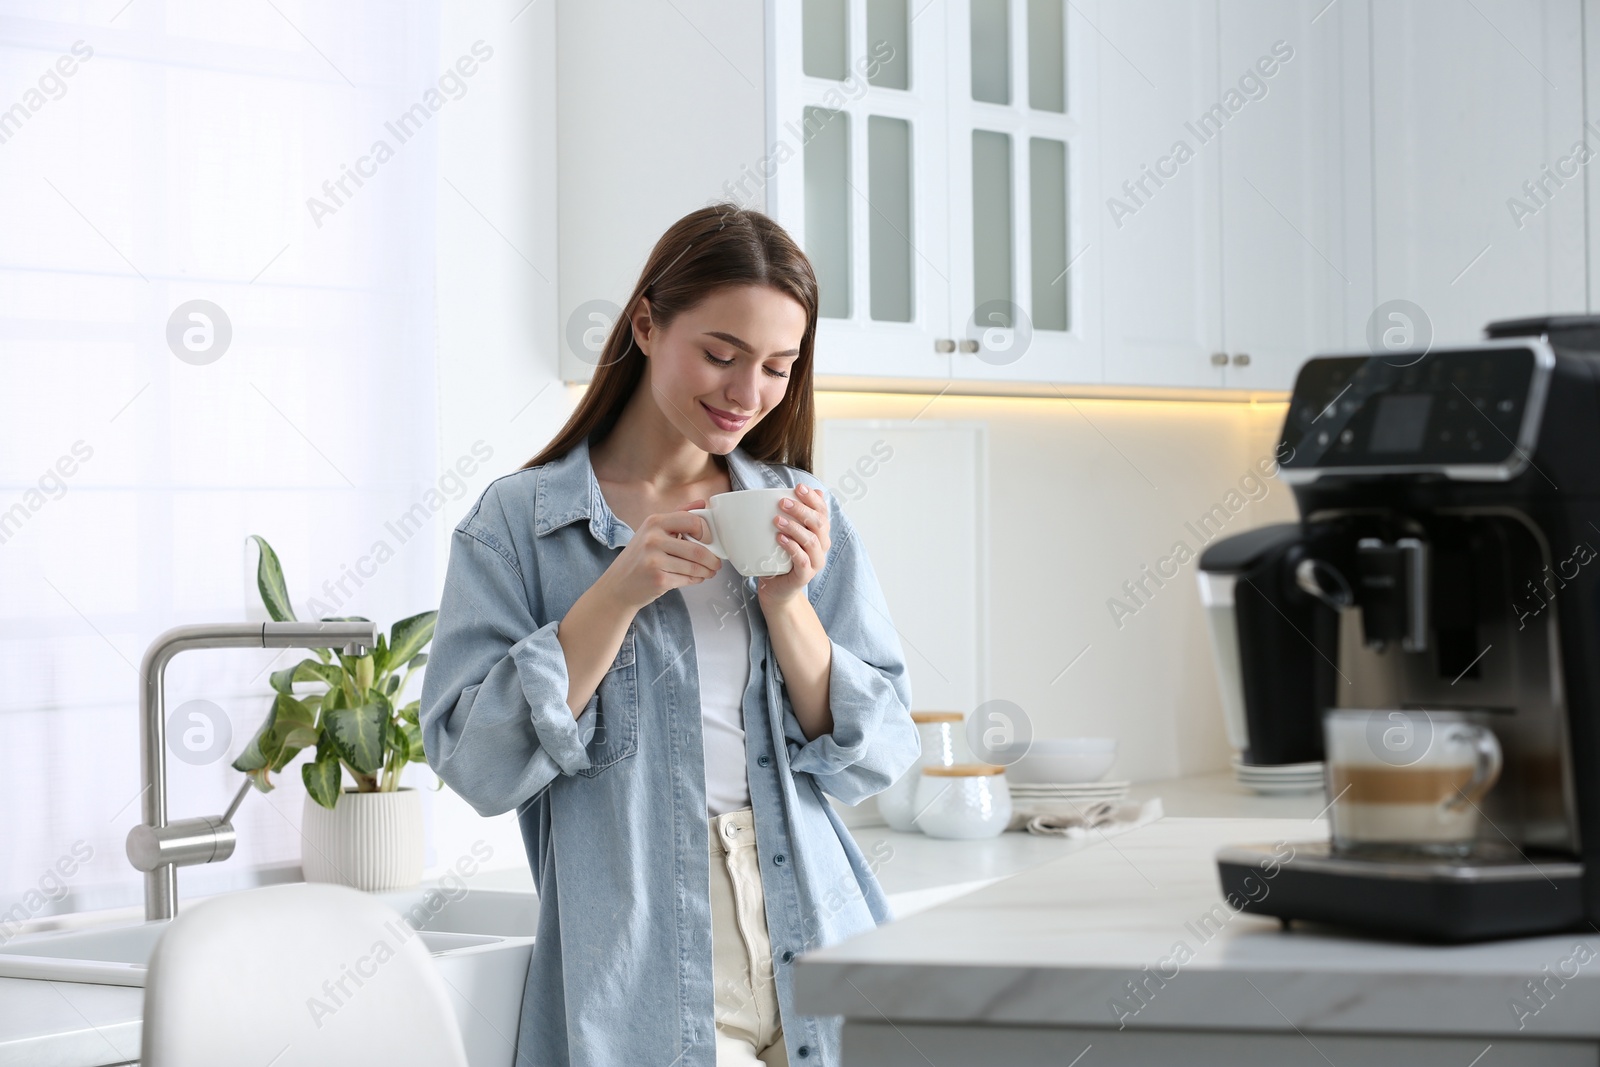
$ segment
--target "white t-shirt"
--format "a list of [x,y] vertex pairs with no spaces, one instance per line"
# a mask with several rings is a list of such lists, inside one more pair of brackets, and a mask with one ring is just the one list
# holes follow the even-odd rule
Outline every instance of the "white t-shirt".
[[750,634],[747,611],[759,610],[752,595],[748,604],[742,578],[729,561],[723,560],[717,574],[705,581],[678,587],[687,604],[693,628],[701,700],[708,817],[751,806],[748,784],[742,699],[749,677]]

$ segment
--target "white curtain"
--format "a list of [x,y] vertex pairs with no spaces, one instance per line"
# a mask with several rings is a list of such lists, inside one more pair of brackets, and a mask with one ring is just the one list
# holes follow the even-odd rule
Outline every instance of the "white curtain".
[[[435,549],[465,508],[436,459],[434,337],[435,112],[453,99],[433,3],[390,0],[26,0],[0,5],[0,589],[0,940],[54,914],[140,905],[143,880],[124,856],[125,834],[139,819],[138,665],[149,642],[172,625],[265,618],[254,584],[253,532],[277,549],[298,616],[364,615],[382,626],[436,606]],[[168,709],[203,698],[224,711],[232,739],[217,759],[197,766],[169,756],[169,816],[220,814],[242,779],[230,766],[270,706],[268,675],[304,653],[242,650],[184,652],[168,669]],[[181,898],[298,875],[302,789],[297,761],[270,795],[250,794],[236,819],[239,847],[229,862],[180,870]],[[427,789],[435,777],[414,764],[405,781]]]

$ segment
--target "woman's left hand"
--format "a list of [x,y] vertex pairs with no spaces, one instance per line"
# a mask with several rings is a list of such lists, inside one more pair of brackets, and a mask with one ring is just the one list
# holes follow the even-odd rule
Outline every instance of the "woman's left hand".
[[828,505],[821,491],[802,483],[796,487],[796,496],[781,498],[778,513],[773,519],[780,547],[788,552],[792,564],[790,572],[779,576],[759,578],[757,582],[758,599],[764,608],[780,606],[798,596],[804,596],[809,581],[824,566],[831,543]]

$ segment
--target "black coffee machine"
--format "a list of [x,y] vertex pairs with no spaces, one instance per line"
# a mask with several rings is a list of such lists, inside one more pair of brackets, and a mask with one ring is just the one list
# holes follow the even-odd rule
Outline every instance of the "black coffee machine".
[[1480,841],[1464,859],[1354,858],[1321,842],[1292,842],[1292,860],[1272,843],[1229,847],[1217,855],[1224,896],[1244,911],[1430,940],[1464,941],[1591,928],[1600,914],[1600,316],[1558,316],[1491,323],[1482,343],[1427,352],[1320,356],[1307,361],[1297,377],[1279,446],[1280,477],[1292,487],[1301,519],[1217,541],[1201,554],[1201,576],[1231,591],[1232,607],[1212,619],[1223,664],[1224,701],[1243,717],[1246,765],[1271,766],[1323,760],[1322,713],[1328,708],[1465,709],[1492,727],[1505,759],[1499,781],[1481,800]]

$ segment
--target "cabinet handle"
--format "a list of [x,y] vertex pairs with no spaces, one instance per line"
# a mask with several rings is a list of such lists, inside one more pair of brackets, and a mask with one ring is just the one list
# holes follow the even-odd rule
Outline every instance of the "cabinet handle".
[[935,340],[935,350],[939,353],[949,353],[956,350],[956,342],[952,339],[941,338]]
[[1211,354],[1210,361],[1213,366],[1225,366],[1228,362],[1228,354],[1221,352],[1216,352]]
[[1246,353],[1238,353],[1233,356],[1232,361],[1235,366],[1248,366],[1250,363],[1250,356]]
[[959,341],[959,351],[966,353],[975,353],[979,351],[980,347],[980,343],[974,339],[963,339]]

